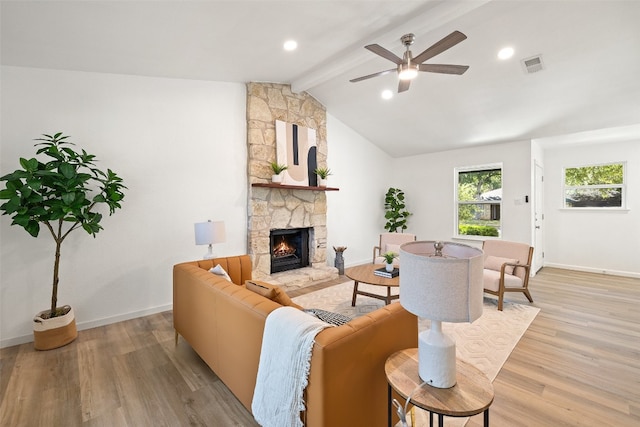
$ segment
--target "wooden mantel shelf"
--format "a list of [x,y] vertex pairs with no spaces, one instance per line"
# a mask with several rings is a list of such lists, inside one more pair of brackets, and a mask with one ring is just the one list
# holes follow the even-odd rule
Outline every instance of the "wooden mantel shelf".
[[330,187],[308,186],[299,186],[283,184],[269,183],[252,183],[251,186],[254,187],[275,188],[284,189],[300,190],[317,191],[339,191],[339,188]]

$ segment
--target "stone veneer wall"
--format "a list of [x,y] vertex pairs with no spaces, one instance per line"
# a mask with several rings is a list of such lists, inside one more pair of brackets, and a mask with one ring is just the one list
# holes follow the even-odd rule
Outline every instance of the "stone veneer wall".
[[[276,160],[276,144],[275,121],[280,120],[316,130],[317,162],[319,167],[327,167],[326,108],[307,93],[294,94],[289,85],[268,83],[247,83],[247,130],[249,183],[270,183],[272,174],[270,163]],[[280,189],[256,187],[249,187],[248,221],[249,225],[248,242],[249,253],[252,257],[254,274],[258,278],[270,275],[270,230],[304,227],[313,227],[313,231],[310,235],[310,261],[313,268],[322,268],[326,266],[326,216],[327,208],[325,192],[321,191]]]

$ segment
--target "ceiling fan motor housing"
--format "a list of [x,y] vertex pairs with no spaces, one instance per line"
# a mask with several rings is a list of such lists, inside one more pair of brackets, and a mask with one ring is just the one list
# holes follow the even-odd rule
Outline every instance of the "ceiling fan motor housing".
[[400,40],[403,44],[403,45],[407,46],[407,48],[414,43],[415,39],[415,35],[412,33],[408,33],[410,34],[403,35]]

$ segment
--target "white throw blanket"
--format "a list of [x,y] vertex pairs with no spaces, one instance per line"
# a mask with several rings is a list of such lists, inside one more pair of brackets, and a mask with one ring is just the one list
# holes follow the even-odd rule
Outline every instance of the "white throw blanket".
[[332,326],[298,309],[285,306],[272,311],[266,319],[257,377],[252,404],[252,411],[255,419],[262,427],[287,427],[302,426],[299,413],[305,409],[303,392],[307,385],[312,349],[315,337],[322,329]]

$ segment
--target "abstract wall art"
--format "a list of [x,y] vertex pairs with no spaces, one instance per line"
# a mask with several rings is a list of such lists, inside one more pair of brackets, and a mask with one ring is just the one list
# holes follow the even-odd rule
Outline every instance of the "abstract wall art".
[[317,149],[316,142],[316,130],[282,121],[276,120],[275,124],[276,130],[276,147],[277,163],[288,165],[288,169],[283,172],[282,184],[301,186],[317,186],[317,175],[313,172],[317,167],[317,162],[316,153]]

